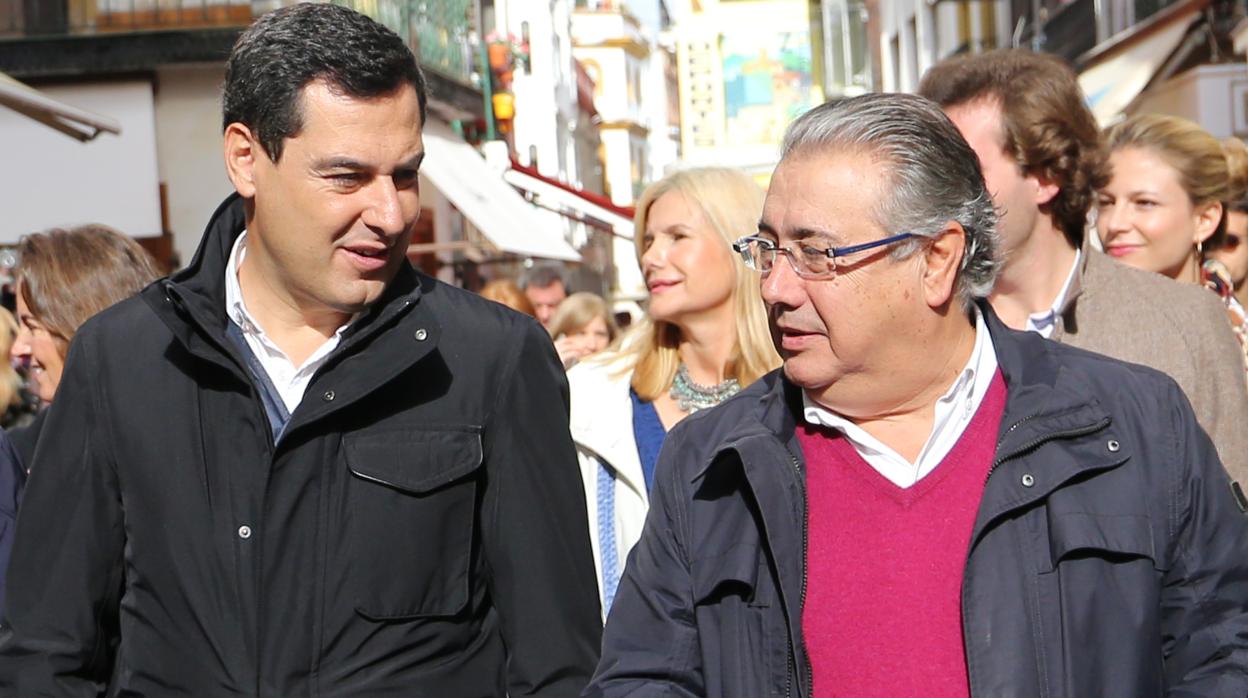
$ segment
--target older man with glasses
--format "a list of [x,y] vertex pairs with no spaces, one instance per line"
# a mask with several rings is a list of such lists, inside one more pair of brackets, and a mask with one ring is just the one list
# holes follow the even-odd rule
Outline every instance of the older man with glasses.
[[603,657],[587,696],[959,696],[1244,696],[1248,691],[1248,504],[1229,479],[1178,386],[1158,373],[1005,328],[986,301],[999,267],[996,215],[973,150],[935,104],[911,95],[867,95],[816,108],[790,126],[757,233],[739,240],[734,249],[757,271],[783,367],[724,404],[684,421],[670,433],[659,461],[646,531],[631,555],[606,629]]

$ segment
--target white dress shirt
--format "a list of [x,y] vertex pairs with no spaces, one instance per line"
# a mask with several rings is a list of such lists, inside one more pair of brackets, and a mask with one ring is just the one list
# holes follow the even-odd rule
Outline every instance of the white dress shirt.
[[840,430],[858,454],[885,478],[901,488],[911,487],[935,469],[955,445],[971,421],[987,393],[998,367],[995,351],[981,312],[976,308],[975,343],[969,360],[949,389],[935,404],[933,429],[915,462],[911,463],[891,448],[849,420],[828,410],[803,393],[804,417],[809,424]]
[[269,339],[260,325],[248,311],[244,301],[237,271],[246,255],[246,241],[247,231],[243,231],[234,244],[227,264],[226,281],[226,307],[229,318],[239,326],[249,347],[279,394],[288,412],[293,414],[314,374],[340,342],[344,331],[350,326],[349,322],[342,326],[299,366],[295,366],[288,356]]
[[1057,317],[1061,314],[1077,271],[1080,267],[1081,251],[1076,248],[1076,256],[1063,286],[1059,293],[1048,310],[1030,315],[1027,321],[1025,330],[1037,332],[1046,338],[1051,338],[1055,327]]

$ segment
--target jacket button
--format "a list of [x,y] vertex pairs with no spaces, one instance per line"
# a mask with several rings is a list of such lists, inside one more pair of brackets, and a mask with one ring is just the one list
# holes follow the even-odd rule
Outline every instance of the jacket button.
[[336,396],[335,392],[332,390],[326,390],[322,396],[324,401],[329,402],[333,401]]
[[1033,475],[1029,473],[1022,475],[1021,481],[1022,485],[1029,488],[1035,485],[1035,479]]
[[422,342],[426,340],[428,336],[428,332],[424,328],[420,328],[415,331],[414,336],[415,340]]
[[238,532],[239,537],[243,539],[247,539],[251,537],[252,531],[250,527],[245,525],[239,527]]
[[1118,452],[1120,449],[1120,443],[1116,440],[1112,439],[1107,442],[1107,449],[1111,452]]

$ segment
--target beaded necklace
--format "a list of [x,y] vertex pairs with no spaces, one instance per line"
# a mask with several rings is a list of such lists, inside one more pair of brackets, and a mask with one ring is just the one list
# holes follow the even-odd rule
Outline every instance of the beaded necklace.
[[669,396],[674,400],[681,411],[691,414],[702,409],[714,406],[725,400],[740,391],[741,387],[737,379],[731,378],[713,386],[702,386],[691,379],[686,365],[681,363],[670,391]]

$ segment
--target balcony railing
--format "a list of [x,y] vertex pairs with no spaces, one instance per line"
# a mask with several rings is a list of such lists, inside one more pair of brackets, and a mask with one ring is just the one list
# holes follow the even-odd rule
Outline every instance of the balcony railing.
[[214,27],[246,26],[254,15],[277,4],[269,1],[257,2],[250,0],[0,0],[0,35],[21,36],[54,35]]
[[332,0],[337,4],[353,8],[379,21],[406,39],[423,67],[434,69],[445,75],[465,84],[475,84],[479,78],[478,33],[475,5],[471,0]]
[[[295,0],[0,0],[0,38],[103,34],[127,32],[239,27],[247,26],[254,17],[281,6],[293,4]],[[475,85],[479,78],[480,66],[476,8],[474,0],[331,0],[337,4],[351,7],[386,25],[406,40],[423,65],[465,85]]]

